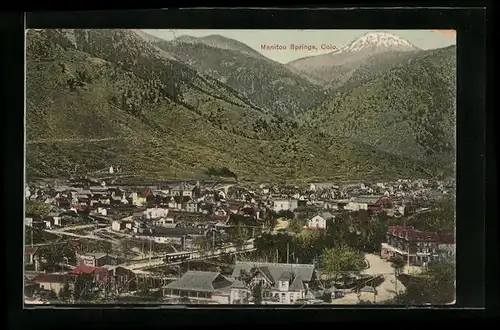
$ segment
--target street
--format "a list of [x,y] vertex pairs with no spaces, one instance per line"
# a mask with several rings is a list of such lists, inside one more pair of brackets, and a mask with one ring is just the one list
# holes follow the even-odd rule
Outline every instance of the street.
[[[371,267],[362,271],[361,274],[370,275],[374,276],[379,275],[383,276],[384,280],[377,288],[376,286],[377,294],[376,298],[371,295],[367,295],[362,298],[364,300],[368,300],[377,303],[392,299],[394,298],[397,285],[397,291],[400,293],[404,292],[405,288],[403,284],[398,280],[396,286],[394,270],[391,265],[391,263],[384,260],[379,256],[374,254],[366,254],[365,257]],[[346,293],[344,297],[332,301],[332,304],[356,304],[358,301],[358,297],[357,293]]]

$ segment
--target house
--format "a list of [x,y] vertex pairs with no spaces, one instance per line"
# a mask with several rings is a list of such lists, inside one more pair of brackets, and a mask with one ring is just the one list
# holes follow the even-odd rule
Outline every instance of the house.
[[55,212],[49,212],[45,218],[43,220],[51,223],[51,228],[53,225],[58,226],[62,226],[62,218],[59,213]]
[[90,202],[91,198],[90,194],[77,194],[75,200],[76,198],[76,203],[80,205],[90,205]]
[[[264,300],[276,302],[282,304],[292,304],[297,300],[305,298],[308,290],[308,283],[315,279],[314,265],[300,264],[283,264],[242,262],[236,264],[232,276],[236,279],[241,280],[242,274],[246,272],[250,277],[250,282],[255,283],[260,283],[263,288],[262,296]],[[230,289],[235,291],[230,297],[240,300],[245,294],[240,286]]]
[[313,229],[311,230],[318,229],[327,229],[327,224],[328,222],[332,222],[335,220],[335,216],[328,212],[325,212],[315,216],[308,220],[308,225],[307,223],[306,229]]
[[184,247],[187,238],[194,236],[201,236],[205,235],[205,228],[193,228],[171,227],[154,227],[150,228],[138,228],[136,238],[151,240],[160,244],[166,244],[168,243],[179,244]]
[[112,230],[115,231],[120,231],[124,229],[125,229],[125,223],[121,221],[117,220],[114,220],[112,223]]
[[447,260],[454,260],[456,255],[456,246],[455,237],[454,233],[450,232],[439,232],[438,234],[439,238],[438,247],[438,251],[441,257]]
[[81,205],[75,204],[77,205],[72,205],[72,208],[71,206],[70,211],[77,213],[81,213],[88,214],[90,210],[88,206],[86,205]]
[[25,254],[24,263],[27,265],[34,265],[35,267],[35,271],[37,271],[39,267],[39,259],[38,257],[39,247],[28,247],[30,248],[26,248],[25,251],[24,256]]
[[381,252],[382,259],[389,260],[392,258],[397,257],[401,258],[410,265],[420,266],[425,265],[430,261],[434,260],[439,256],[438,251],[439,237],[437,233],[421,231],[417,230],[410,226],[390,226],[386,234],[386,243],[382,243]]
[[367,301],[376,302],[377,290],[372,286],[364,286],[363,288],[359,289],[358,294],[358,299],[362,301]]
[[246,304],[250,301],[251,297],[251,293],[249,289],[246,284],[239,280],[235,280],[230,287],[230,294],[229,303],[232,304]]
[[149,220],[162,218],[168,216],[169,210],[164,208],[147,208],[144,212],[144,218]]
[[122,293],[129,292],[132,286],[136,287],[137,281],[137,277],[135,273],[131,270],[127,268],[120,266],[115,266],[105,265],[101,267],[106,271],[100,271],[100,277],[106,280],[118,293]]
[[323,208],[327,210],[339,210],[339,203],[337,202],[333,202],[327,201],[323,204]]
[[55,205],[59,207],[65,208],[69,208],[71,203],[69,199],[65,197],[60,197],[55,199]]
[[143,192],[133,192],[131,195],[132,201],[132,205],[139,207],[147,205],[148,202],[154,199],[154,195],[151,189],[150,188],[146,188]]
[[360,196],[351,198],[346,207],[347,210],[354,211],[364,210],[379,211],[385,208],[392,208],[392,201],[389,196],[365,195]]
[[275,212],[284,211],[294,211],[298,206],[298,200],[294,199],[278,199],[273,201],[273,207],[272,207]]
[[170,228],[174,228],[178,225],[177,224],[173,218],[170,218],[166,217],[168,218],[163,218],[157,219],[152,221],[153,226],[159,227]]
[[243,215],[243,216],[255,219],[260,219],[260,209],[255,207],[245,205],[245,206],[241,208],[238,212],[238,214]]
[[31,282],[37,284],[43,290],[54,291],[57,296],[60,291],[69,280],[70,278],[70,274],[63,272],[59,273],[46,273],[40,274],[34,278]]
[[191,199],[186,203],[185,204],[185,211],[187,212],[194,213],[198,212],[198,205],[197,201]]
[[108,214],[108,210],[104,207],[98,207],[96,211],[98,215],[99,214],[103,216],[107,216]]
[[178,196],[189,197],[193,197],[193,191],[195,190],[196,186],[184,183],[179,184],[179,185],[172,187],[170,193],[171,191],[172,196]]
[[98,284],[108,280],[108,271],[106,268],[102,267],[96,267],[83,265],[79,265],[69,273],[73,276],[83,275],[87,275],[92,274],[93,276],[93,284]]
[[218,272],[194,271],[187,271],[180,279],[169,284],[163,288],[163,293],[165,297],[185,297],[197,301],[207,300],[216,302],[220,304],[229,304],[230,296],[230,289],[232,282]]
[[92,267],[98,267],[106,265],[119,265],[120,261],[117,256],[116,256],[101,252],[96,253],[92,253],[83,255],[77,255],[77,266]]
[[27,226],[32,227],[33,225],[33,218],[31,217],[25,217],[25,226]]

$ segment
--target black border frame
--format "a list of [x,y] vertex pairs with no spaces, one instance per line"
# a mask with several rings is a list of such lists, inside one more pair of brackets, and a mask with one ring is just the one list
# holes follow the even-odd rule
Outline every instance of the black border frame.
[[[182,9],[125,11],[57,12],[29,13],[25,23],[28,28],[128,28],[241,29],[396,29],[457,29],[458,72],[457,131],[457,305],[446,308],[418,308],[409,313],[407,309],[388,307],[383,310],[361,306],[333,308],[329,306],[319,306],[315,308],[253,308],[213,308],[187,309],[161,308],[161,314],[156,313],[157,309],[142,308],[140,318],[129,313],[126,307],[119,310],[109,305],[90,307],[85,310],[68,308],[57,310],[58,317],[48,318],[40,315],[46,308],[28,309],[17,313],[18,326],[27,322],[44,320],[54,326],[68,322],[86,319],[90,316],[106,316],[101,321],[113,326],[136,319],[141,324],[168,324],[261,323],[268,324],[280,322],[293,323],[304,323],[359,319],[361,308],[366,319],[391,314],[391,320],[428,317],[435,320],[443,320],[452,317],[468,318],[486,315],[483,309],[485,302],[485,198],[485,154],[486,150],[485,141],[486,118],[485,105],[486,83],[486,12],[484,8],[466,9],[437,8],[417,9],[372,9],[355,10],[327,9],[323,10],[233,9]],[[17,224],[8,218],[17,219],[23,212],[21,196],[24,183],[23,172],[24,164],[15,162],[13,154],[23,160],[24,128],[23,108],[24,104],[24,17],[19,15],[1,19],[2,25],[12,23],[16,25],[7,43],[10,48],[4,54],[11,63],[6,69],[10,82],[8,88],[17,88],[9,91],[8,106],[23,107],[12,114],[18,115],[19,123],[7,126],[5,141],[12,141],[12,137],[18,138],[19,145],[7,144],[7,169],[6,176],[8,191],[13,200],[9,202],[7,228],[12,243],[8,243],[7,266],[14,268],[7,273],[12,277],[7,283],[17,283],[9,286],[9,318],[15,314],[13,308],[21,307],[22,266],[18,268],[22,237]],[[236,315],[227,311],[242,311]],[[275,317],[278,309],[281,317]]]

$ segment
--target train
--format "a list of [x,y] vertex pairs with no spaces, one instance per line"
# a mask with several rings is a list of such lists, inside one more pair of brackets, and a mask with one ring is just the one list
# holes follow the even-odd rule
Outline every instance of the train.
[[170,263],[181,262],[191,259],[192,252],[172,252],[174,253],[170,253],[166,254],[165,259],[164,257],[164,262],[168,264]]

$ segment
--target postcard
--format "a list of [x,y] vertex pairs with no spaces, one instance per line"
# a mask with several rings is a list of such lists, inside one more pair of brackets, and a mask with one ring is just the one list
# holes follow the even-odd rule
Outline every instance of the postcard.
[[24,289],[25,305],[64,304],[166,304],[275,305],[440,305],[455,303],[455,207],[456,35],[454,30],[185,30],[30,29],[26,33],[26,151]]

